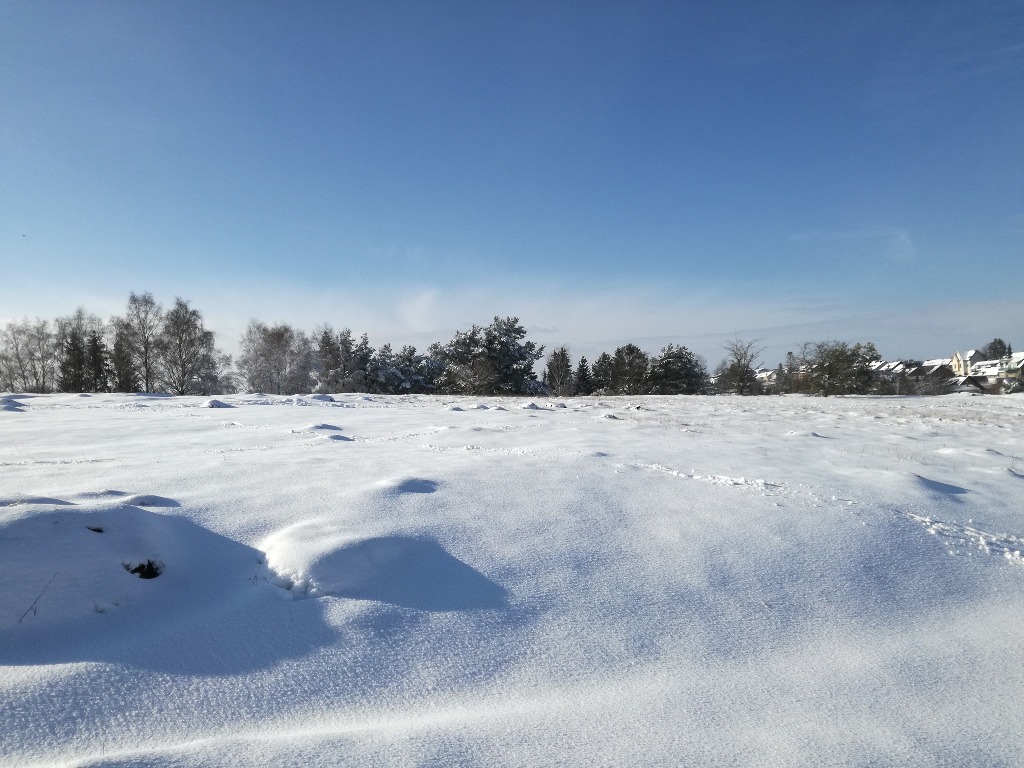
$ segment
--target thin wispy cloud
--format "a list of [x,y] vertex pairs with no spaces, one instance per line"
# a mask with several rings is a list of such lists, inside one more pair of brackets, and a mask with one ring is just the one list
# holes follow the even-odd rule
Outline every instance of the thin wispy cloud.
[[915,256],[916,250],[909,232],[905,229],[886,227],[870,227],[861,229],[843,230],[831,230],[825,229],[802,232],[792,235],[790,239],[795,242],[824,244],[841,243],[864,243],[867,249],[876,251],[896,261],[907,262]]

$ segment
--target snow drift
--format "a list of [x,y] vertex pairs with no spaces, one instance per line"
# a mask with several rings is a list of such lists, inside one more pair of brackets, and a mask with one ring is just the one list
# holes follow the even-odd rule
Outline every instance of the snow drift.
[[586,398],[543,407],[526,400],[335,395],[322,397],[226,396],[231,421],[201,398],[60,395],[18,399],[0,417],[0,762],[14,765],[852,765],[1016,765],[1024,751],[1020,628],[1024,622],[1024,413],[1021,398]]

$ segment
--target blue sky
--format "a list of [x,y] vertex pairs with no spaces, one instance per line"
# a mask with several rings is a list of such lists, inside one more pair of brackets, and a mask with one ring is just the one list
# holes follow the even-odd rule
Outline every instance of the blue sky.
[[13,0],[0,7],[0,319],[70,314],[79,304],[101,315],[122,312],[128,291],[151,291],[166,304],[180,294],[202,310],[227,350],[251,316],[311,329],[321,321],[369,332],[372,342],[425,344],[496,315],[519,315],[536,340],[589,355],[631,340],[653,351],[668,341],[686,344],[716,364],[726,337],[764,338],[766,364],[806,340],[873,340],[886,357],[941,357],[1000,335],[1024,349],[1024,5],[1020,2],[535,2],[48,2]]

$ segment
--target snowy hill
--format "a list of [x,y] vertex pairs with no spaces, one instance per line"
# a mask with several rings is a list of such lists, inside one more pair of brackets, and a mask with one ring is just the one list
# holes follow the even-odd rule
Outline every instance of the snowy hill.
[[0,408],[0,765],[921,765],[1024,765],[1024,555],[1024,401],[1023,396],[910,398],[589,398],[562,401],[464,398],[240,395],[209,399],[135,395],[2,396]]

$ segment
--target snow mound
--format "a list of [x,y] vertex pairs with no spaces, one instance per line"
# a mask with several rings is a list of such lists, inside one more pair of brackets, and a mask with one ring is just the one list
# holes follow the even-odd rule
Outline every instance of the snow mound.
[[90,640],[110,643],[112,637],[124,638],[146,632],[223,602],[237,592],[253,588],[250,580],[262,557],[259,552],[216,534],[181,517],[153,513],[135,505],[99,506],[49,504],[18,507],[0,514],[0,583],[7,585],[0,592],[0,662],[37,663],[87,656]]
[[291,526],[269,537],[263,544],[269,569],[276,578],[276,584],[296,598],[330,596],[379,602],[421,611],[446,612],[502,608],[507,603],[505,590],[469,565],[451,555],[434,539],[422,536],[397,535],[362,537],[342,531],[330,524],[322,522],[303,522]]
[[520,409],[531,410],[539,410],[540,408],[536,403],[532,402],[528,402],[520,405]]
[[105,489],[101,489],[103,490],[84,492],[77,494],[77,498],[85,500],[104,499],[121,499],[129,494],[124,491]]
[[304,433],[322,431],[332,431],[341,430],[340,426],[327,423],[317,423],[315,424],[311,424],[298,428],[290,430],[290,433]]
[[179,503],[172,499],[156,495],[132,495],[124,500],[125,504],[141,507],[180,507]]
[[236,406],[234,406],[223,401],[216,399],[210,399],[205,402],[203,407],[210,408],[232,408]]
[[72,503],[60,499],[45,497],[32,496],[21,494],[17,494],[12,496],[0,497],[0,508],[5,507],[14,507],[24,505],[69,505]]

